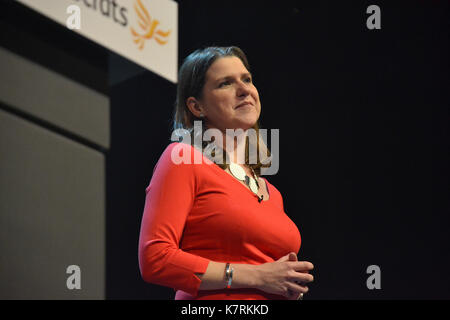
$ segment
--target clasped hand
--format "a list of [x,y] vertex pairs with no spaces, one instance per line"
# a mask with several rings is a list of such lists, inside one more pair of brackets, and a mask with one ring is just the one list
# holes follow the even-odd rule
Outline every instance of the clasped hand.
[[305,284],[312,282],[315,278],[308,272],[314,268],[313,264],[307,261],[298,261],[297,256],[294,252],[291,252],[276,261],[259,265],[258,269],[260,276],[260,283],[258,286],[259,289],[269,293],[276,294],[284,296],[290,300],[296,300],[300,298],[302,294],[307,293],[309,289]]

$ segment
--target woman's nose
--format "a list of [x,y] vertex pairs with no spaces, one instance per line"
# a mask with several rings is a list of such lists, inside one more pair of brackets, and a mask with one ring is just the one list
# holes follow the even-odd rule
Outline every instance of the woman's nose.
[[246,96],[250,94],[250,88],[248,84],[242,81],[240,81],[239,83],[238,81],[237,93],[236,91],[237,96],[241,97],[242,96]]

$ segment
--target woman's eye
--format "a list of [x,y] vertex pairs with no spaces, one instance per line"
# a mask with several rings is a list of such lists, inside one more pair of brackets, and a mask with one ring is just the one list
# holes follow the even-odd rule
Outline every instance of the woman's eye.
[[221,82],[219,86],[220,87],[222,87],[230,84],[230,81],[223,81],[225,82]]
[[247,78],[246,77],[245,82],[250,83],[252,82],[252,80],[249,76],[249,78]]

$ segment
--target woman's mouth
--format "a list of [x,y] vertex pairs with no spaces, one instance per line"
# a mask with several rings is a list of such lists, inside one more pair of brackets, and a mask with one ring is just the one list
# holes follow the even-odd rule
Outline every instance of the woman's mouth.
[[253,103],[249,102],[244,102],[235,107],[235,109],[237,109],[243,107],[248,107],[253,106]]

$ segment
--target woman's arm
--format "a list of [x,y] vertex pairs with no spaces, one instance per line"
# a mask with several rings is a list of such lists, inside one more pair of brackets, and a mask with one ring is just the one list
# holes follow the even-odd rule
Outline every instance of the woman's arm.
[[211,260],[182,250],[179,246],[187,217],[194,203],[196,191],[196,170],[197,164],[176,164],[172,159],[172,152],[178,154],[188,152],[191,156],[191,162],[193,157],[191,146],[180,143],[172,143],[166,148],[155,166],[151,181],[147,188],[139,238],[138,260],[142,278],[147,282],[184,291],[195,296],[201,281],[195,274],[205,272]]
[[[196,273],[197,276],[202,280],[200,285],[199,290],[211,290],[222,289],[226,288],[227,284],[225,274],[225,270],[226,264],[218,262],[210,261],[207,268],[206,272],[203,274]],[[256,288],[257,284],[258,273],[255,265],[245,264],[240,264],[230,263],[230,267],[234,269],[233,274],[231,288]]]
[[[234,269],[231,289],[246,288],[252,288],[261,290],[266,292],[284,296],[289,299],[297,299],[300,293],[305,293],[310,289],[305,285],[313,280],[313,276],[308,273],[313,269],[312,263],[305,261],[297,261],[296,253],[292,252],[276,261],[259,265],[241,264],[230,263],[230,266]],[[195,273],[201,280],[199,290],[213,290],[226,288],[225,271],[226,264],[217,262],[210,261],[207,268],[206,272],[202,274]]]

